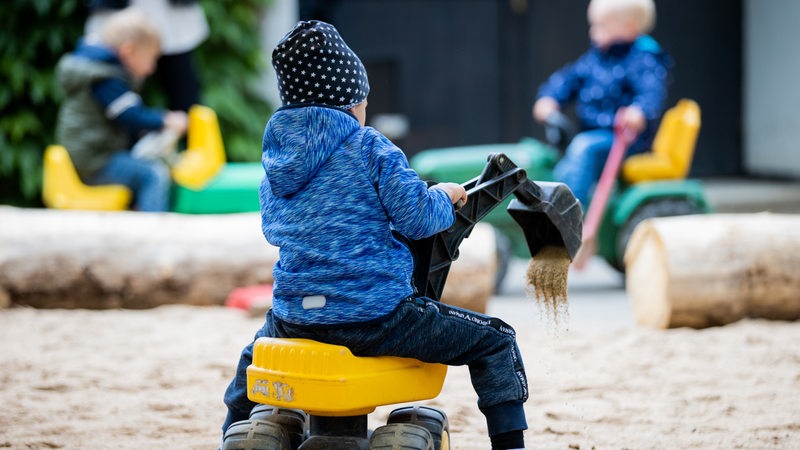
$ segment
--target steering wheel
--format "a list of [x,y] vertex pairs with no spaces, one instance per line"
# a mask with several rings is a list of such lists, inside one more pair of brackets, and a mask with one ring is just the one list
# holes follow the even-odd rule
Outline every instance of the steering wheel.
[[573,120],[560,111],[553,111],[546,119],[544,123],[545,131],[545,137],[548,143],[564,153],[567,147],[577,132],[577,128]]

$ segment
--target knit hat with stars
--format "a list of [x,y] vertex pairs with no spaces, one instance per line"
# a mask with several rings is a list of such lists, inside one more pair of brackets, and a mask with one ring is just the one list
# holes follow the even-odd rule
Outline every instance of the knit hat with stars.
[[320,21],[300,21],[278,44],[272,53],[272,64],[277,74],[280,96],[284,106],[300,104],[323,104],[346,110],[360,103],[368,97],[369,87],[366,71],[362,63],[355,53],[348,47],[336,29],[331,25]]

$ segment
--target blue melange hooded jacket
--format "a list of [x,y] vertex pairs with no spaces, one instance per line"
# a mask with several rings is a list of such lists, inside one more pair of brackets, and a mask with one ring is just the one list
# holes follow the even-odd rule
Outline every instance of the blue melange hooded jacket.
[[262,161],[266,175],[260,187],[262,230],[268,242],[280,248],[280,258],[274,267],[273,312],[281,320],[300,325],[336,325],[369,322],[387,315],[405,298],[412,295],[413,258],[408,248],[392,236],[392,228],[411,239],[426,237],[452,226],[455,211],[447,194],[439,189],[430,189],[409,166],[404,154],[385,137],[371,127],[362,127],[351,113],[330,107],[305,105],[280,109],[269,120],[264,134]]
[[583,131],[602,128],[611,130],[616,112],[622,106],[635,105],[642,109],[647,119],[647,127],[634,145],[633,152],[646,150],[651,142],[665,106],[670,71],[674,64],[672,59],[652,37],[645,35],[630,43],[615,44],[605,51],[593,46],[576,60],[551,75],[540,87],[536,98],[547,96],[556,99],[562,107],[571,102],[575,101],[575,111]]

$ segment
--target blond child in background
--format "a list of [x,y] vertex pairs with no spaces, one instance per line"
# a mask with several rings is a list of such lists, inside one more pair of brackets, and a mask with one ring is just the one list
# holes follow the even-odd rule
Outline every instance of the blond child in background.
[[539,89],[533,109],[533,117],[542,123],[554,112],[574,101],[581,130],[570,143],[564,156],[553,171],[555,179],[568,185],[580,201],[587,206],[592,187],[599,177],[613,141],[613,128],[615,124],[629,128],[638,134],[638,138],[628,151],[628,155],[649,149],[665,104],[668,75],[673,61],[648,34],[655,25],[655,6],[652,0],[591,0],[587,12],[590,28],[591,48],[574,62],[554,73]]
[[184,112],[164,111],[147,107],[137,92],[138,87],[153,71],[160,52],[160,37],[157,30],[141,12],[129,8],[116,13],[109,18],[97,36],[90,36],[80,41],[76,49],[62,58],[57,65],[56,80],[66,95],[58,115],[56,131],[57,142],[65,146],[82,180],[88,184],[123,184],[134,192],[136,209],[143,211],[168,211],[171,180],[168,167],[158,159],[140,159],[133,156],[130,150],[137,139],[149,131],[168,130],[178,136],[185,134],[188,120]]

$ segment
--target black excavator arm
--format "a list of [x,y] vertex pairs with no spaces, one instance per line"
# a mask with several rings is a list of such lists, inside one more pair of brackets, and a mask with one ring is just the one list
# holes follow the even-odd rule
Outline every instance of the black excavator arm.
[[450,228],[425,239],[410,241],[415,258],[414,284],[418,294],[439,301],[452,262],[458,258],[458,248],[464,238],[468,237],[474,226],[511,194],[515,195],[508,208],[508,212],[522,228],[530,251],[533,258],[545,246],[563,247],[572,260],[581,246],[582,214],[580,204],[566,185],[552,182],[534,182],[527,178],[526,172],[501,152],[489,155],[487,164],[479,176],[463,184],[469,199],[457,212],[454,223]]

